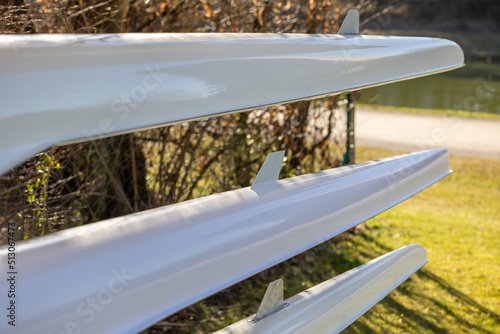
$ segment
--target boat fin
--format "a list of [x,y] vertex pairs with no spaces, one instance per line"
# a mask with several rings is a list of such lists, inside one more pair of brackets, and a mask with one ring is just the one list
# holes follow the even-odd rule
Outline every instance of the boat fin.
[[286,305],[283,301],[283,279],[279,279],[274,281],[269,284],[255,317],[252,321],[256,322],[286,307]]
[[[228,334],[257,333],[261,334],[280,333],[339,333],[356,320],[428,262],[426,250],[421,246],[413,244],[388,253],[342,274],[310,288],[281,302],[277,303],[259,318],[259,313],[254,317],[253,315],[219,331],[213,334]],[[269,285],[263,304],[271,289],[283,289],[279,285],[274,287],[275,281]]]
[[349,10],[338,32],[339,35],[354,34],[359,35],[359,11],[354,9],[350,9],[352,10]]
[[269,153],[264,163],[260,169],[257,176],[252,184],[251,189],[259,188],[263,186],[271,185],[277,183],[279,176],[285,152],[284,150],[280,151]]

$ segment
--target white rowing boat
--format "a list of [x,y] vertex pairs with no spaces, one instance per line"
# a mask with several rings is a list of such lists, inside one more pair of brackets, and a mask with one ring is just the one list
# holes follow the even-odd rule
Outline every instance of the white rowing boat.
[[[14,283],[20,320],[16,323],[16,333],[126,333],[137,332],[189,305],[318,244],[394,206],[449,174],[447,150],[439,149],[359,164],[277,181],[283,157],[282,151],[269,155],[252,187],[223,193],[80,227],[17,243],[14,256],[22,270],[10,279],[0,281],[0,290],[5,291]],[[0,110],[0,174],[53,145],[59,145],[269,105],[342,92],[449,70],[463,65],[463,53],[455,43],[441,39],[400,37],[358,36],[358,13],[351,10],[338,35],[236,34],[165,34],[0,36],[0,92],[3,104]],[[251,325],[246,319],[230,327],[224,332],[285,332],[291,328],[314,333],[338,332],[353,321],[426,262],[425,252],[419,245],[411,245],[391,253],[283,302],[274,288],[268,294],[279,298],[271,301],[266,297]],[[0,249],[0,262],[7,264],[13,251],[8,246]],[[13,299],[9,294],[1,294],[1,305],[10,305]],[[0,331],[6,331],[7,322],[1,322]]]
[[[17,306],[22,319],[16,326],[16,333],[60,333],[69,322],[86,333],[126,333],[137,332],[191,304],[325,241],[338,234],[394,206],[449,174],[447,150],[438,149],[338,168],[277,181],[283,152],[276,152],[267,160],[252,187],[230,191],[71,229],[18,243],[16,253],[19,265]],[[0,252],[0,262],[7,263],[8,251],[4,247]],[[7,294],[2,294],[0,299],[1,305],[7,305]],[[0,284],[0,290],[5,291],[7,282],[3,280]]]
[[338,35],[269,34],[128,34],[104,35],[0,35],[0,94],[2,105],[0,112],[0,174],[51,146],[84,141],[92,138],[156,127],[177,122],[236,112],[263,106],[338,93],[446,71],[463,65],[463,52],[457,44],[445,39],[412,37],[362,36],[357,34],[358,21],[356,15],[352,15]]
[[269,305],[265,312],[255,314],[215,333],[216,334],[272,334],[276,333],[285,334],[338,333],[357,319],[419,269],[428,262],[425,249],[421,246],[415,244],[406,246],[377,258],[367,263],[311,288],[284,301],[282,299],[282,282],[278,281],[275,287],[271,284],[261,305]]

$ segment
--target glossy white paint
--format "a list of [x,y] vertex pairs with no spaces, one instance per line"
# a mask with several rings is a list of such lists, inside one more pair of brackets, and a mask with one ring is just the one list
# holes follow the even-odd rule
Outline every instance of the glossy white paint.
[[359,12],[360,11],[351,9],[352,10],[349,10],[338,32],[339,36],[340,35],[359,34],[359,25],[360,27],[359,18]]
[[[448,40],[432,38],[342,35],[258,34],[124,34],[116,35],[0,35],[0,174],[53,145],[84,141],[90,138],[155,127],[182,121],[341,92],[449,70],[463,65],[463,53],[459,46]],[[354,27],[346,27],[349,33]]]
[[266,159],[260,169],[252,184],[251,188],[255,189],[275,184],[278,182],[279,176],[283,162],[285,152],[283,149],[282,151],[272,152],[267,155]]
[[[253,189],[247,188],[231,191],[63,231],[39,238],[18,243],[16,256],[22,269],[18,276],[18,313],[21,318],[16,328],[16,333],[58,333],[68,326],[77,326],[85,333],[129,333],[138,331],[195,302],[320,243],[372,217],[406,199],[449,174],[447,150],[438,149],[338,168],[282,180],[273,185]],[[5,246],[0,252],[0,263],[7,263],[7,250]],[[1,294],[0,305],[7,305],[7,294]],[[1,279],[0,290],[5,291],[7,282]],[[4,332],[6,321],[0,323],[0,332]]]
[[257,322],[253,321],[255,314],[217,332],[217,334],[271,334],[278,333],[315,334],[338,333],[357,319],[404,281],[416,271],[428,262],[426,251],[422,246],[414,244],[406,246],[377,258],[367,263],[313,287],[284,301],[286,306],[275,313]]

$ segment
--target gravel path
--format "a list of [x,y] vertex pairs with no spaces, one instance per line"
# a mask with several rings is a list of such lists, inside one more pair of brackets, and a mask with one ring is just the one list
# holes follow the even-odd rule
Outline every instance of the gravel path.
[[355,117],[356,144],[362,146],[373,146],[386,148],[416,151],[442,147],[448,149],[449,153],[455,155],[484,157],[500,159],[500,120],[477,119],[458,117],[391,112],[357,108]]

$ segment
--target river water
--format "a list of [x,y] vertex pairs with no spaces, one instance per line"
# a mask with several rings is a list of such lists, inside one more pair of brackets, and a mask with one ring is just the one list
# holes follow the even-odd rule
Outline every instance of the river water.
[[444,73],[371,88],[363,90],[359,102],[363,103],[386,106],[432,109],[444,109],[477,111],[500,114],[500,63],[468,63],[465,67]]

